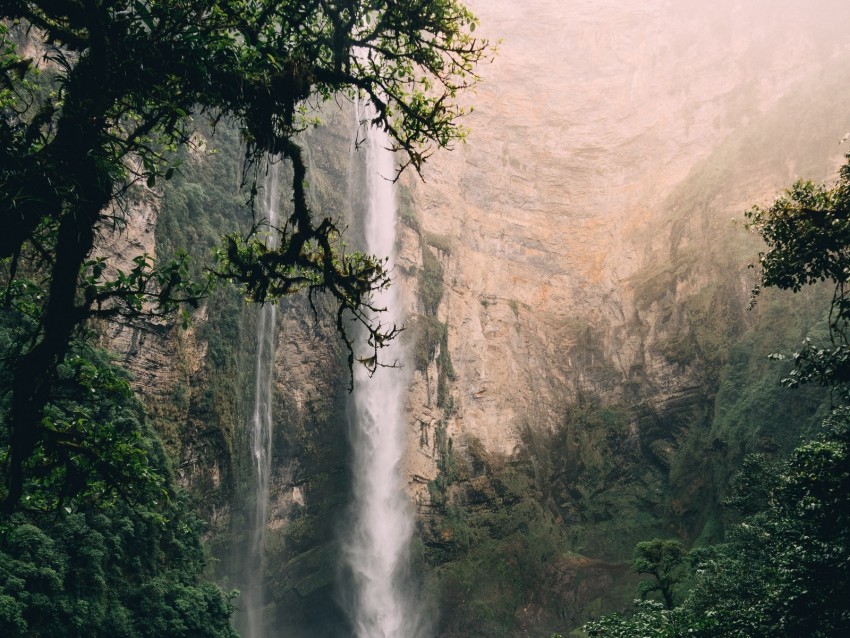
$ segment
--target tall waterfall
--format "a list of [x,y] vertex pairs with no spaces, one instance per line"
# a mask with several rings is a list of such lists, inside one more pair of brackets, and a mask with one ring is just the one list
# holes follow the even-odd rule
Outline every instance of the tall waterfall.
[[[354,524],[344,538],[345,558],[352,575],[351,618],[356,638],[414,638],[419,635],[417,615],[408,595],[407,579],[408,549],[413,529],[411,506],[404,492],[399,465],[403,453],[405,433],[404,408],[406,384],[402,370],[381,368],[370,378],[365,369],[358,367],[355,371],[355,389],[351,414],[354,482]],[[368,146],[366,187],[367,199],[364,220],[367,253],[390,257],[386,268],[393,269],[396,237],[396,208],[394,184],[395,164],[386,133],[369,127],[366,140]],[[388,308],[381,318],[382,323],[402,325],[402,315],[395,285],[373,296],[375,306]],[[402,347],[398,339],[381,353],[384,362],[403,361]]]
[[[242,595],[245,610],[243,638],[265,638],[265,632],[263,620],[265,560],[265,532],[267,523],[271,469],[272,417],[272,385],[275,355],[276,303],[270,302],[264,304],[259,310],[256,329],[257,346],[253,413],[251,419],[250,438],[255,476],[255,506],[251,521],[251,543],[245,590]],[[270,247],[276,245],[276,228],[278,220],[279,184],[280,162],[272,161],[268,164],[260,203],[261,211],[268,223],[270,233],[266,241]]]

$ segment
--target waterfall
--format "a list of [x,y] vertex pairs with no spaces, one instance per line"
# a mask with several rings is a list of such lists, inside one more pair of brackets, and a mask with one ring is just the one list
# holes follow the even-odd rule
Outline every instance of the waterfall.
[[[244,605],[244,623],[243,638],[265,638],[265,632],[263,620],[265,560],[265,533],[268,515],[272,443],[272,385],[275,357],[276,302],[268,302],[259,308],[256,330],[257,341],[254,398],[253,410],[250,427],[250,440],[255,476],[255,507],[250,520],[251,543],[246,578],[246,586],[242,594]],[[280,161],[270,161],[267,167],[260,203],[261,211],[270,228],[266,244],[273,248],[277,242],[276,230],[278,215]]]
[[[407,384],[402,369],[379,368],[371,378],[362,366],[355,368],[355,386],[351,414],[354,479],[353,526],[344,533],[345,562],[352,574],[350,612],[356,638],[414,638],[419,634],[417,617],[407,591],[408,548],[413,529],[411,506],[404,492],[399,466],[404,449],[405,431],[404,407]],[[364,219],[366,252],[379,256],[389,256],[388,269],[393,269],[396,237],[396,208],[393,178],[396,170],[389,140],[385,133],[370,127],[367,132],[366,201]],[[382,323],[402,325],[402,315],[396,285],[376,293],[373,298],[376,306],[388,309],[381,317]],[[382,361],[403,363],[403,350],[397,338],[391,346],[381,352]]]

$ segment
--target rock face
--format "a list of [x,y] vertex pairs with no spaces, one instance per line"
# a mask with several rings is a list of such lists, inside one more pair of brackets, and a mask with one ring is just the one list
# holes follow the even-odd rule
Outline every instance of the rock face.
[[[844,150],[838,143],[850,127],[846,104],[850,51],[836,25],[850,19],[850,7],[830,2],[815,11],[789,4],[727,0],[717,3],[533,0],[523,3],[483,0],[469,3],[481,19],[480,33],[502,40],[494,63],[480,70],[484,80],[473,98],[469,142],[434,157],[425,168],[424,182],[405,181],[411,207],[403,208],[402,261],[413,275],[400,280],[418,290],[410,316],[431,314],[422,285],[436,258],[444,288],[434,315],[448,333],[426,368],[415,373],[409,399],[408,488],[419,509],[429,568],[438,582],[441,636],[521,635],[568,630],[595,613],[630,603],[635,587],[624,566],[636,541],[673,534],[686,542],[718,540],[722,527],[719,501],[743,453],[776,450],[789,440],[775,428],[751,425],[763,419],[799,433],[808,417],[802,408],[793,416],[745,406],[774,401],[740,392],[728,409],[729,386],[776,382],[776,376],[751,362],[745,373],[734,367],[749,356],[760,361],[772,350],[793,349],[823,301],[811,300],[812,317],[791,330],[778,316],[793,314],[764,302],[754,313],[747,310],[758,243],[731,220],[753,205],[768,203],[797,177],[831,178]],[[572,562],[550,558],[513,613],[497,621],[476,614],[481,607],[501,608],[510,597],[462,576],[488,559],[458,539],[461,532],[510,553],[514,535],[497,542],[491,512],[508,502],[499,472],[475,468],[480,449],[519,462],[530,457],[540,502],[561,526],[569,547],[590,557]],[[614,427],[586,415],[598,405],[617,406],[622,423]],[[809,395],[800,401],[812,415],[820,399]],[[727,420],[723,415],[737,410],[750,416]],[[449,366],[440,363],[441,349],[447,349]]]
[[[680,301],[703,289],[715,274],[705,242],[736,234],[728,220],[754,203],[764,202],[808,168],[823,178],[841,153],[837,144],[849,119],[820,122],[818,136],[831,140],[816,167],[789,148],[758,150],[766,155],[778,151],[779,171],[753,166],[727,170],[748,173],[723,191],[699,193],[677,200],[677,190],[729,140],[759,121],[802,81],[819,74],[848,51],[835,25],[850,17],[847,6],[832,2],[817,12],[787,4],[726,0],[720,3],[532,0],[524,3],[484,0],[470,3],[487,37],[502,39],[496,61],[480,70],[484,80],[474,97],[475,112],[469,117],[470,139],[453,152],[438,154],[426,168],[424,184],[411,184],[422,233],[447,237],[451,251],[439,251],[447,284],[438,315],[448,323],[450,349],[457,380],[453,383],[454,411],[448,421],[449,435],[462,444],[465,437],[477,437],[490,449],[512,454],[526,425],[553,427],[563,406],[588,391],[616,401],[674,409],[702,384],[701,373],[657,352],[671,321],[666,294]],[[697,249],[706,265],[683,272],[659,298],[647,293],[652,272]],[[743,269],[729,291],[743,307],[750,281]],[[422,391],[415,391],[410,405],[417,423],[431,422],[430,410],[420,408]],[[424,466],[410,458],[411,476],[432,476]],[[788,128],[814,126],[803,112]],[[721,245],[716,259],[727,267],[729,256]],[[754,258],[752,252],[736,259],[735,268]],[[628,393],[633,383],[641,383],[641,397]],[[414,427],[410,445],[419,439]]]
[[[814,293],[808,315],[768,298],[753,314],[746,311],[757,243],[729,220],[753,204],[766,203],[798,176],[827,179],[842,159],[838,141],[850,128],[850,50],[842,26],[850,21],[850,4],[823,0],[817,6],[764,0],[720,0],[710,3],[657,0],[469,0],[484,36],[501,41],[494,63],[479,69],[484,80],[473,97],[469,142],[431,158],[421,181],[407,174],[399,184],[398,284],[409,323],[411,381],[405,477],[419,516],[419,566],[425,573],[441,636],[533,635],[566,630],[633,597],[634,581],[625,565],[635,541],[656,535],[716,539],[717,505],[731,470],[715,468],[754,449],[777,450],[799,432],[740,427],[744,418],[771,421],[741,388],[771,349],[794,348],[820,306]],[[347,372],[331,322],[312,323],[310,309],[298,300],[283,310],[278,340],[274,484],[269,527],[267,621],[286,636],[350,636],[339,605],[338,547],[348,506]],[[244,516],[250,508],[250,465],[242,423],[250,396],[252,315],[233,297],[217,296],[188,333],[119,325],[109,328],[111,347],[123,354],[176,456],[178,473],[203,501],[225,584],[238,587]],[[326,127],[307,134],[311,192],[323,209],[344,215],[352,198],[352,120],[337,113]],[[501,525],[508,539],[472,562],[505,561],[506,582],[484,583],[462,559],[484,547],[483,538]],[[170,205],[196,215],[206,186],[190,174]],[[153,207],[120,240],[151,253]],[[821,399],[807,394],[787,417],[808,418]],[[232,171],[215,182],[235,185],[239,142],[232,142]],[[116,246],[107,249],[125,262],[135,254]],[[532,556],[523,580],[510,571]],[[196,242],[195,228],[183,221],[186,243]],[[186,165],[204,166],[213,160],[199,156]],[[354,239],[362,230],[354,218],[348,231]]]
[[[206,355],[204,344],[196,344],[191,331],[180,339],[169,321],[155,321],[145,318],[131,322],[120,318],[111,321],[105,330],[105,341],[110,349],[120,355],[119,362],[129,373],[134,386],[151,405],[168,399],[176,386],[180,385],[182,373],[197,374]],[[135,266],[134,259],[145,256],[152,257],[156,254],[156,226],[162,198],[152,191],[140,188],[137,192],[138,200],[131,202],[132,214],[126,216],[118,215],[119,222],[113,227],[100,229],[101,240],[98,245],[97,257],[103,257],[108,261],[107,275],[113,277],[117,269],[127,273]],[[187,346],[193,347],[193,352],[181,352]],[[197,319],[202,322],[206,319],[201,312]],[[177,365],[177,361],[182,359],[182,365]]]

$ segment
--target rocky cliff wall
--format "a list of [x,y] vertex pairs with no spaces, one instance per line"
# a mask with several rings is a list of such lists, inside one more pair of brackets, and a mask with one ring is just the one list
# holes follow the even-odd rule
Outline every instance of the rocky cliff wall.
[[[791,409],[776,387],[781,372],[760,363],[770,350],[791,350],[817,321],[823,301],[816,293],[807,302],[808,314],[792,310],[787,301],[769,297],[753,312],[747,310],[758,242],[732,221],[753,204],[766,203],[799,176],[829,179],[846,149],[837,144],[850,127],[845,101],[850,57],[837,24],[847,24],[850,12],[837,2],[814,9],[757,2],[686,3],[540,2],[473,2],[485,35],[502,38],[499,54],[474,98],[470,140],[453,152],[436,156],[425,169],[424,182],[407,182],[412,205],[404,217],[403,251],[421,293],[410,311],[427,316],[421,275],[436,258],[444,287],[435,318],[446,326],[450,373],[443,371],[436,355],[411,387],[408,485],[422,515],[425,558],[440,593],[441,636],[519,635],[523,628],[570,628],[589,610],[631,600],[634,591],[616,571],[639,539],[674,535],[688,543],[718,539],[722,533],[721,497],[742,454],[753,451],[782,452],[805,430],[824,399],[817,392],[797,397]],[[540,501],[567,536],[551,553],[527,544],[515,560],[503,563],[472,548],[489,543],[508,553],[516,533],[532,538],[494,515],[523,507],[507,487],[517,474],[498,467],[506,461],[525,466]],[[472,563],[511,570],[538,552],[548,567],[519,595],[505,583],[499,593],[479,583],[489,575],[469,570]],[[482,607],[500,608],[517,595],[524,602],[498,621],[475,612]],[[566,546],[613,570],[583,568],[589,564],[556,557]],[[443,402],[436,400],[438,383],[445,383]]]
[[[815,413],[823,397],[806,394],[790,412],[772,388],[779,375],[760,363],[771,349],[792,348],[817,321],[818,294],[809,299],[807,313],[768,297],[755,312],[746,313],[756,242],[729,220],[754,203],[765,203],[800,174],[826,179],[841,159],[839,140],[850,127],[846,109],[850,65],[841,27],[850,17],[844,2],[822,2],[815,10],[790,2],[727,0],[706,5],[679,2],[474,0],[484,35],[501,41],[495,62],[483,68],[467,143],[432,158],[421,180],[407,174],[399,185],[400,229],[397,273],[410,325],[402,337],[410,349],[409,443],[403,471],[421,519],[414,554],[442,636],[512,635],[569,628],[591,614],[631,601],[634,584],[624,564],[635,542],[657,534],[709,540],[720,534],[717,505],[736,458],[755,449],[778,451],[792,443],[804,425],[772,426],[771,404],[804,423]],[[338,602],[337,543],[349,503],[345,366],[330,322],[313,323],[305,303],[286,304],[278,335],[274,486],[268,558],[269,623],[292,636],[348,635]],[[225,584],[239,586],[238,555],[245,542],[244,516],[251,506],[245,406],[250,400],[252,315],[234,295],[222,292],[213,298],[187,333],[160,327],[113,326],[110,342],[125,358],[177,460],[177,471],[200,498]],[[157,221],[155,249],[164,254],[182,244],[209,247],[237,203],[238,139],[210,143],[231,149],[214,156],[196,152],[164,197],[165,215]],[[327,126],[307,134],[311,193],[324,208],[345,218],[352,198],[352,125],[347,113],[327,115]],[[123,239],[151,251],[151,217]],[[741,390],[755,378],[762,387],[757,395]],[[348,231],[356,243],[359,221],[351,218]]]
[[[487,35],[502,38],[498,58],[482,71],[485,80],[474,98],[475,110],[467,122],[473,132],[467,144],[434,158],[414,194],[422,231],[448,238],[453,248],[444,258],[446,293],[439,312],[449,322],[449,341],[457,377],[457,430],[479,437],[489,447],[511,453],[526,415],[551,420],[564,400],[573,400],[594,366],[607,368],[599,391],[616,398],[638,368],[646,370],[671,397],[695,382],[651,353],[659,319],[650,299],[642,299],[637,274],[693,248],[706,248],[701,231],[715,232],[743,209],[772,195],[807,168],[790,148],[782,148],[781,169],[767,173],[752,166],[737,168],[750,174],[737,186],[716,184],[727,191],[673,202],[670,196],[725,140],[765,114],[800,81],[817,74],[847,47],[833,25],[847,19],[847,9],[833,2],[820,14],[786,4],[742,2],[700,3],[542,2],[472,2]],[[839,141],[848,122],[822,122],[831,132],[830,162],[840,157]],[[677,282],[676,295],[685,296],[704,285],[706,274]],[[582,364],[581,335],[594,335],[599,351]],[[803,112],[788,128],[810,128]],[[821,164],[816,179],[828,175]]]

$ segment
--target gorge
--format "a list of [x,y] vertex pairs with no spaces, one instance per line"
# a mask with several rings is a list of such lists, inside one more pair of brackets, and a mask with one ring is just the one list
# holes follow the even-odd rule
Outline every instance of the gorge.
[[[816,421],[826,398],[815,389],[789,397],[777,383],[783,371],[765,358],[770,351],[794,349],[805,333],[816,334],[827,299],[812,292],[805,312],[777,295],[764,297],[754,311],[746,310],[757,243],[731,220],[752,204],[766,202],[799,176],[829,179],[845,150],[838,143],[850,125],[841,105],[848,71],[846,48],[826,20],[800,14],[773,17],[760,5],[728,1],[712,9],[651,4],[638,8],[622,2],[560,4],[541,0],[523,9],[504,2],[473,3],[487,34],[504,40],[475,97],[468,142],[451,153],[435,155],[425,167],[424,183],[406,173],[397,185],[399,217],[393,287],[407,328],[400,338],[412,361],[394,377],[407,383],[402,473],[417,516],[410,557],[434,636],[542,635],[575,627],[598,612],[629,606],[638,580],[627,567],[634,544],[657,536],[681,538],[687,544],[717,540],[726,524],[720,503],[734,470],[748,451],[787,452]],[[329,314],[314,324],[303,301],[284,302],[276,350],[274,459],[267,537],[266,614],[273,635],[314,637],[356,634],[343,573],[355,530],[347,515],[357,498],[347,446],[347,377]],[[235,430],[204,459],[191,433],[183,436],[182,471],[199,487],[212,517],[215,553],[224,559],[240,533],[239,485],[209,473],[226,464],[239,477],[238,440]],[[308,131],[311,197],[330,210],[352,210],[349,180],[366,181],[364,168],[351,173],[350,115],[331,109],[322,116],[324,126]],[[365,237],[365,222],[356,214],[348,224],[353,237]],[[233,449],[232,461],[221,460],[221,449]]]
[[[373,371],[350,360],[338,326],[355,339],[354,356],[370,356],[360,325],[321,289],[249,305],[224,274],[189,313],[185,327],[170,319],[96,318],[96,341],[128,375],[168,467],[199,517],[208,564],[203,574],[227,592],[236,589],[234,627],[247,638],[468,638],[582,636],[585,622],[613,612],[632,613],[642,577],[632,569],[635,546],[652,538],[678,542],[696,555],[727,542],[741,518],[728,504],[749,454],[776,464],[818,433],[837,401],[835,393],[814,383],[792,390],[781,386],[804,339],[829,343],[832,289],[822,283],[791,293],[766,288],[752,304],[763,240],[744,223],[744,210],[768,205],[799,177],[831,184],[849,149],[850,6],[837,0],[801,3],[760,0],[719,0],[711,4],[660,0],[467,0],[479,34],[498,44],[494,60],[475,69],[482,79],[473,92],[459,94],[468,135],[448,151],[438,149],[420,169],[395,174],[402,157],[355,91],[311,98],[297,139],[306,172],[304,202],[341,231],[341,255],[372,254],[385,261],[393,285],[372,295],[381,324],[405,328],[378,356],[391,366]],[[126,220],[98,230],[97,251],[107,272],[128,272],[145,253],[164,261],[188,251],[194,276],[219,268],[220,236],[245,237],[251,228],[295,230],[300,195],[287,187],[300,168],[293,157],[260,165],[255,193],[246,183],[246,136],[261,136],[224,118],[211,124],[198,119],[189,144],[179,147],[174,173],[128,189]],[[248,246],[260,263],[278,234],[262,232],[263,246]],[[274,72],[296,74],[301,68],[288,58]],[[669,599],[679,603],[689,583],[684,579]]]
[[[726,2],[713,9],[616,3],[534,3],[532,8],[492,2],[473,7],[482,17],[481,29],[504,40],[475,97],[468,143],[427,163],[423,182],[405,174],[398,185],[399,222],[395,276],[407,328],[401,339],[413,352],[405,410],[409,421],[402,471],[418,513],[412,560],[436,636],[538,635],[573,628],[599,611],[629,606],[638,580],[627,567],[635,543],[659,536],[706,544],[720,538],[726,525],[721,501],[737,465],[747,452],[786,453],[823,413],[824,395],[814,389],[790,396],[778,384],[782,369],[765,358],[773,350],[791,351],[808,331],[817,331],[827,299],[811,293],[808,314],[769,294],[747,312],[757,243],[732,221],[751,205],[768,201],[798,176],[829,179],[845,151],[838,143],[850,125],[840,106],[846,74],[846,48],[817,16],[774,17],[760,5]],[[277,389],[289,450],[279,448],[275,533],[274,601],[281,635],[309,636],[350,634],[342,609],[332,621],[328,610],[338,608],[337,568],[340,551],[333,528],[344,515],[346,452],[326,433],[345,430],[345,371],[339,368],[330,324],[308,326],[297,303],[285,315],[278,357],[282,371]],[[340,209],[346,206],[337,184],[346,183],[349,142],[342,131],[348,116],[327,115],[324,130],[309,131],[313,195]],[[774,48],[780,40],[794,51]]]

